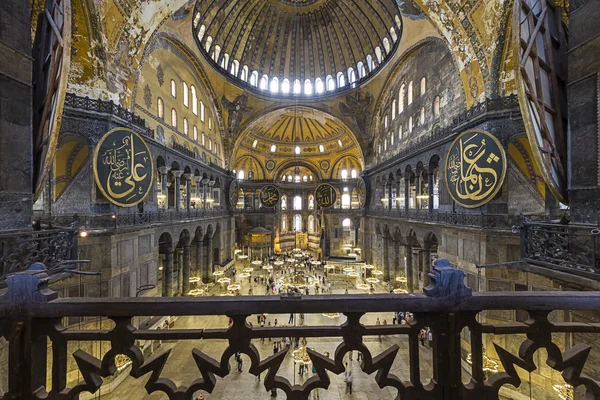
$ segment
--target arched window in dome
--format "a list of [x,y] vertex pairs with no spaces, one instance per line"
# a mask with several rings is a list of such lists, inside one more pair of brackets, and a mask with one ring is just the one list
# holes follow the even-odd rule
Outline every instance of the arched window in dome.
[[206,29],[205,25],[201,25],[201,26],[198,32],[197,37],[200,42],[203,39]]
[[313,180],[313,176],[311,175],[309,175],[309,181],[312,182]]
[[390,29],[390,35],[392,39],[392,40],[394,43],[396,42],[398,38],[395,30],[392,26]]
[[437,118],[440,116],[440,97],[438,96],[436,96],[434,100],[434,117]]
[[176,98],[177,96],[177,88],[176,83],[172,78],[171,80],[171,93],[172,97]]
[[253,71],[250,78],[250,85],[255,86],[255,88],[258,84],[258,73],[257,71]]
[[388,118],[387,114],[384,118],[384,129],[387,129],[388,127]]
[[228,68],[229,62],[229,54],[227,53],[225,53],[222,60],[221,61],[221,67],[226,70]]
[[282,210],[286,210],[287,208],[287,197],[286,195],[282,195],[281,200],[281,208]]
[[198,116],[198,102],[197,93],[196,89],[194,85],[191,85],[191,90],[192,100],[191,98],[192,104],[192,111],[194,115]]
[[278,93],[279,89],[279,82],[277,77],[273,77],[272,81],[271,79],[270,87],[269,89],[271,93]]
[[295,146],[295,149],[294,150],[296,155],[299,155],[301,152],[301,150],[300,146]]
[[424,95],[426,91],[426,79],[424,76],[421,80],[420,85],[420,95]]
[[158,118],[163,119],[164,119],[164,103],[162,99],[158,97],[157,102],[157,112]]
[[231,67],[231,69],[230,73],[235,76],[238,76],[239,68],[239,61],[237,60],[233,60]]
[[208,53],[210,49],[212,44],[212,40],[213,40],[211,36],[208,36],[205,43],[205,51]]
[[351,172],[351,177],[352,179],[356,179],[357,177],[357,171],[356,169],[352,169]]
[[342,180],[344,180],[348,179],[348,170],[344,168],[342,170],[341,168],[340,176]]
[[293,177],[292,176],[291,174],[287,176],[287,180],[288,182],[292,182]]
[[195,14],[193,22],[193,27],[196,28],[198,26],[201,16],[199,12]]
[[205,122],[205,107],[203,102],[201,100],[200,103],[200,120],[203,122]]
[[256,138],[253,142],[252,147],[255,148],[257,147],[258,141]]
[[282,93],[287,94],[290,92],[290,84],[288,79],[286,77],[282,82],[281,89]]
[[399,93],[399,113],[401,113],[404,111],[405,103],[405,96],[406,88],[405,84],[402,84]]
[[171,124],[173,127],[177,129],[177,111],[173,108],[171,112]]
[[381,63],[383,59],[383,55],[382,54],[381,49],[378,45],[375,49],[375,53],[376,57],[378,63]]
[[183,100],[184,106],[189,108],[189,92],[187,83],[184,80],[183,85]]
[[372,56],[370,54],[366,56],[367,65],[370,73],[371,72],[374,70],[374,64]]
[[321,79],[322,78],[316,78],[315,83],[315,92],[318,94],[322,94],[325,90],[323,82]]
[[274,144],[272,144],[270,148],[270,150],[272,153],[276,152],[277,146]]
[[189,132],[189,126],[187,118],[183,118],[183,130],[185,135],[188,136]]
[[413,83],[414,82],[410,81],[408,87],[408,98],[407,103],[408,105],[412,104],[413,100]]
[[357,65],[358,75],[359,79],[361,79],[365,77],[366,75],[366,70],[364,65],[362,61],[359,61]]
[[397,26],[399,29],[402,25],[400,18],[398,15],[394,15],[396,16],[394,18]]
[[396,111],[397,103],[395,98],[392,102],[392,120],[395,120],[396,116]]
[[320,153],[324,153],[325,150],[324,145],[320,144],[322,145],[319,145],[319,151]]
[[308,182],[308,177],[307,175],[303,175],[302,180],[304,182]]
[[308,79],[306,79],[304,83],[304,94],[307,95],[311,95],[313,92],[312,82]]
[[391,48],[389,40],[386,36],[383,40],[383,46],[386,53],[387,54],[389,54],[391,50]]
[[259,85],[259,89],[262,90],[267,90],[268,86],[268,82],[269,80],[267,74],[263,75],[260,81]]
[[253,171],[249,171],[248,174],[248,180],[253,180],[254,178],[254,173]]
[[354,84],[356,81],[356,75],[354,70],[351,66],[350,68],[348,68],[348,80],[350,84]]
[[335,82],[332,76],[330,75],[328,75],[326,79],[326,89],[327,91],[331,91],[335,90]]
[[301,179],[300,175],[295,175],[294,178],[294,183],[300,183]]
[[238,172],[238,178],[239,180],[243,180],[245,179],[245,175],[244,170],[240,169]]
[[309,195],[308,200],[308,209],[310,210],[314,210],[314,197],[313,195]]
[[283,183],[286,179],[286,175],[283,175],[282,177],[282,181]]
[[337,142],[339,147],[342,148],[343,146],[343,141],[342,143],[341,139],[337,139],[339,140]]
[[338,88],[344,87],[346,83],[345,81],[345,77],[343,73],[342,72],[338,72],[337,77],[337,84]]
[[247,82],[248,79],[249,69],[247,65],[244,65],[242,69],[242,72],[241,77],[242,81]]
[[294,82],[293,87],[293,93],[296,94],[301,94],[302,90],[301,88],[301,84],[299,80],[297,78]]

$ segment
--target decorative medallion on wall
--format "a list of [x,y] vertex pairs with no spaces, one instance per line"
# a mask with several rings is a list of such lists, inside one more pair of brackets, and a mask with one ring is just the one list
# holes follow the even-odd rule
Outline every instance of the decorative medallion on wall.
[[367,194],[366,184],[363,178],[359,177],[357,180],[357,195],[359,206],[360,208],[364,208],[366,204]]
[[335,203],[337,199],[337,195],[336,190],[331,184],[325,184],[321,184],[317,186],[314,193],[316,202],[319,207],[323,208],[327,208],[332,207]]
[[452,144],[447,154],[445,169],[445,179],[449,193],[456,203],[467,208],[474,208],[482,206],[494,198],[502,186],[505,176],[507,163],[505,152],[500,142],[489,132],[472,129],[464,132],[457,137]]
[[96,147],[93,162],[94,175],[97,186],[105,197],[114,204],[124,207],[134,206],[144,200],[152,188],[154,171],[152,155],[147,145],[141,136],[128,128],[115,128],[104,135]]
[[275,161],[273,160],[268,160],[265,165],[267,170],[270,171],[274,170],[276,165]]
[[239,183],[237,179],[233,180],[229,187],[229,201],[231,208],[235,208],[237,204],[239,195],[239,190],[240,188]]
[[152,95],[151,90],[148,84],[146,84],[146,85],[144,88],[144,102],[147,108],[150,108],[152,105]]
[[320,166],[322,170],[327,171],[329,169],[330,165],[329,161],[327,160],[323,160],[320,162]]
[[263,207],[268,208],[273,208],[277,206],[279,202],[280,198],[280,194],[277,186],[273,185],[266,185],[261,188],[260,195],[260,201]]
[[158,85],[162,87],[164,83],[164,72],[160,64],[159,64],[156,70],[157,76]]

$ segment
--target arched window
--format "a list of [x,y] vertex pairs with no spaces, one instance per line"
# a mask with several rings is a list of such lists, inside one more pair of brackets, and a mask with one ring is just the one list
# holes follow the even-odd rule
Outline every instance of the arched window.
[[313,233],[315,230],[314,216],[312,215],[311,214],[308,218],[308,232]]
[[438,96],[436,96],[434,100],[434,117],[437,118],[440,116],[440,97]]
[[234,60],[232,63],[231,70],[231,74],[235,76],[238,76],[239,68],[239,62],[238,60]]
[[387,138],[385,138],[384,141],[384,151],[387,151]]
[[398,140],[400,141],[403,137],[403,128],[402,123],[399,127],[398,136]]
[[392,134],[389,135],[390,139],[390,146],[393,146],[394,144],[394,135]]
[[308,182],[308,177],[307,175],[303,175],[302,180],[304,182]]
[[408,99],[407,103],[408,105],[412,104],[413,100],[413,83],[414,82],[410,81],[408,87]]
[[283,183],[286,179],[286,175],[283,175],[282,177],[282,181]]
[[382,144],[378,143],[378,155],[381,155],[381,145]]
[[183,85],[183,100],[184,106],[189,108],[189,92],[187,83],[184,80]]
[[184,133],[187,137],[189,133],[189,127],[187,118],[183,118],[183,127]]
[[366,75],[366,70],[364,65],[362,61],[360,61],[359,63],[358,61],[357,67],[358,75],[359,79],[364,78]]
[[294,210],[302,210],[302,197],[298,195],[294,197],[294,201],[293,204]]
[[426,79],[424,76],[421,80],[420,85],[420,94],[423,95],[425,94],[426,90]]
[[322,78],[316,78],[315,83],[315,90],[317,94],[320,94],[324,92],[325,90],[325,88],[322,80],[320,79]]
[[281,198],[281,208],[282,210],[286,210],[287,208],[287,196],[285,195],[284,194]]
[[212,57],[215,62],[217,62],[219,59],[221,48],[219,45],[216,45],[214,49],[214,52]]
[[347,70],[348,74],[349,83],[352,84],[356,82],[356,75],[354,69],[351,67]]
[[292,182],[293,178],[291,174],[287,176],[287,180],[288,182]]
[[282,93],[287,94],[290,92],[290,84],[288,79],[287,78],[282,81],[281,89]]
[[348,179],[348,170],[344,168],[344,169],[341,170],[341,179],[344,180]]
[[277,147],[274,143],[272,146],[271,144],[270,151],[273,153],[276,151]]
[[401,113],[404,111],[405,101],[405,93],[406,89],[405,84],[402,84],[399,93],[399,113]]
[[294,182],[296,183],[300,183],[301,179],[300,175],[295,175],[294,178]]
[[209,138],[209,151],[212,151],[212,140],[213,139]]
[[172,78],[171,80],[171,93],[172,97],[176,98],[177,94],[177,88],[176,83]]
[[158,97],[157,102],[157,113],[159,118],[164,119],[164,103],[162,99]]
[[288,230],[287,223],[287,216],[285,215],[283,215],[281,219],[281,229],[282,233],[288,232],[286,231]]
[[244,170],[239,170],[238,173],[238,178],[239,180],[243,180],[245,179],[245,175]]
[[173,127],[177,129],[177,111],[173,108],[171,112],[171,124]]
[[255,148],[257,147],[258,141],[256,138],[253,142],[252,147]]
[[269,89],[271,93],[278,93],[279,89],[279,82],[277,77],[273,77],[272,81],[271,79],[270,87]]
[[341,203],[341,205],[343,209],[350,209],[351,207],[351,197],[349,193],[347,192],[346,192],[342,194]]
[[339,147],[342,148],[343,146],[343,141],[342,143],[341,139],[337,139],[339,140],[337,142]]
[[301,215],[298,214],[294,216],[294,231],[297,232],[302,232],[302,219]]
[[399,29],[402,25],[401,21],[398,15],[395,15],[395,19],[396,25]]
[[397,102],[395,98],[392,102],[392,120],[395,120],[396,116],[396,112]]
[[293,93],[296,94],[301,94],[302,90],[300,81],[297,79],[296,79],[293,84]]
[[241,79],[245,82],[247,82],[248,79],[249,69],[247,65],[244,65],[242,69]]
[[304,83],[304,94],[307,95],[311,95],[313,92],[312,84],[310,80],[308,79],[306,79]]
[[423,106],[420,111],[420,125],[424,125],[425,121],[425,109]]
[[314,197],[313,195],[309,195],[308,200],[308,209],[310,210],[314,210]]
[[330,75],[328,75],[326,79],[326,87],[327,91],[331,91],[335,90],[335,82],[332,76]]
[[198,133],[197,126],[194,125],[193,128],[193,140],[197,142],[198,140]]
[[378,63],[381,64],[383,57],[380,47],[379,46],[375,48],[375,52],[376,58]]
[[384,129],[387,129],[388,127],[388,118],[387,114],[384,118]]
[[390,42],[389,41],[387,37],[386,36],[383,40],[383,44],[386,54],[389,54],[391,50]]
[[197,117],[198,113],[198,104],[197,93],[196,89],[194,85],[191,86],[192,102],[192,110],[195,116],[196,115]]
[[296,155],[299,155],[301,152],[301,150],[300,146],[295,146],[295,149],[294,150]]
[[250,85],[255,86],[255,88],[258,84],[258,73],[257,71],[253,71],[250,78]]
[[[203,39],[205,32],[206,28],[205,25],[201,25],[201,26],[198,32],[197,36],[199,41],[201,41]],[[199,13],[198,14],[199,16]]]
[[200,120],[203,122],[205,122],[205,107],[202,101],[200,101]]
[[259,86],[260,90],[267,90],[268,86],[268,77],[265,73],[265,75],[263,75],[260,81],[260,82]]
[[212,37],[210,36],[208,36],[206,40],[205,47],[205,51],[208,53],[211,47],[212,43]]
[[374,65],[372,56],[370,54],[366,56],[367,65],[370,73],[371,72],[372,72],[374,68]]
[[342,224],[343,228],[351,229],[352,223],[350,218],[347,218],[343,220]]
[[324,153],[325,150],[324,145],[320,144],[322,145],[319,145],[319,151],[320,153]]
[[346,83],[345,81],[345,77],[343,73],[342,72],[338,72],[337,77],[338,88],[344,87]]
[[249,180],[253,180],[254,178],[254,173],[253,171],[249,171],[248,174],[248,178]]
[[413,127],[413,117],[411,117],[413,116],[409,117],[409,122],[408,129],[409,133],[412,133]]
[[396,42],[398,38],[395,30],[392,26],[390,29],[390,35],[394,43]]
[[352,179],[356,179],[357,177],[357,171],[356,169],[352,169],[351,172],[351,177]]
[[212,120],[210,116],[208,118],[208,129],[211,130],[212,130]]
[[205,134],[206,133],[202,132],[201,137],[201,142],[202,146],[205,146]]
[[229,64],[229,54],[227,53],[225,53],[222,60],[221,61],[221,66],[223,69],[227,69]]

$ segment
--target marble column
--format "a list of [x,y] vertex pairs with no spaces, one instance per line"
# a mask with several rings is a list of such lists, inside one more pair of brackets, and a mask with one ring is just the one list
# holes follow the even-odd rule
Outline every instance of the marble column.
[[415,268],[415,276],[417,277],[416,282],[415,290],[421,290],[423,287],[424,278],[421,271],[424,271],[423,260],[424,252],[421,250],[419,250],[415,259],[416,263]]
[[204,268],[203,269],[204,262],[203,258],[204,256],[203,241],[201,237],[199,240],[198,238],[195,244],[196,246],[196,264],[194,269],[193,276],[198,276],[202,277],[203,272]]
[[203,186],[203,209],[206,209],[207,207],[207,185],[209,181],[209,179],[207,178],[203,178],[201,181],[201,182]]
[[173,253],[173,249],[170,245],[166,250],[164,256],[165,256],[164,260],[163,271],[164,272],[163,279],[163,286],[164,288],[163,293],[168,297],[173,297],[173,270],[174,266]]
[[161,175],[161,191],[164,196],[165,196],[164,201],[163,209],[166,210],[168,209],[168,172],[170,169],[170,167],[162,166],[158,168],[158,169]]
[[193,177],[193,174],[189,173],[184,173],[186,174],[183,174],[186,184],[186,208],[189,212],[191,209],[191,199],[192,195],[191,188],[191,181]]
[[389,276],[390,276],[389,272],[390,268],[389,255],[389,239],[385,236],[384,236],[382,241],[383,253],[383,264],[382,268],[384,273],[383,276],[383,281],[389,281]]
[[181,208],[181,199],[180,182],[180,178],[183,173],[183,171],[179,170],[173,170],[172,173],[174,175],[175,181],[175,208],[178,212]]
[[414,293],[414,285],[415,279],[414,275],[413,256],[413,250],[412,245],[405,246],[406,256],[406,271],[407,285],[407,289],[409,293]]
[[401,258],[400,241],[394,241],[393,243],[394,253],[393,251],[394,256],[393,265],[394,267],[393,272],[391,279],[393,285],[394,283],[395,278],[400,275],[399,274],[401,263]]
[[214,185],[216,181],[212,179],[208,182],[208,193],[207,198],[209,201],[209,208],[212,209],[213,207],[213,191]]
[[391,210],[392,208],[392,181],[390,180],[387,185],[387,189],[388,205],[388,209]]
[[183,249],[183,257],[182,280],[182,291],[181,296],[187,296],[190,289],[191,252],[191,247],[189,243],[184,244]]
[[201,208],[200,205],[201,194],[200,189],[202,184],[201,183],[202,178],[199,176],[194,176],[195,186],[195,196],[197,200],[196,201],[196,209],[200,209]]
[[434,206],[434,189],[433,191],[434,185],[434,175],[433,170],[430,170],[428,176],[428,201],[429,199],[428,208],[429,212],[433,212]]
[[415,207],[417,210],[421,208],[421,201],[422,201],[419,197],[421,194],[421,182],[422,176],[420,170],[419,173],[415,175]]
[[208,279],[212,279],[213,277],[212,273],[213,261],[213,248],[212,250],[213,241],[212,237],[210,237],[206,239],[207,245],[207,267],[205,270],[207,280]]
[[409,210],[410,208],[410,180],[409,178],[405,178],[405,194],[404,192],[405,198],[405,210]]

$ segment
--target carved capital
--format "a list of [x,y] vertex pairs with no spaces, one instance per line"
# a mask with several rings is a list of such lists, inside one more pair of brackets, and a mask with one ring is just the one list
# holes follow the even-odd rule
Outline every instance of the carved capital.
[[177,170],[173,170],[171,171],[173,175],[177,178],[181,178],[180,177],[184,172],[185,171]]
[[171,168],[167,166],[160,166],[159,168],[158,166],[158,171],[162,174],[164,175],[168,173]]

